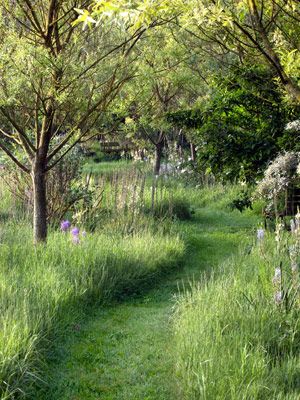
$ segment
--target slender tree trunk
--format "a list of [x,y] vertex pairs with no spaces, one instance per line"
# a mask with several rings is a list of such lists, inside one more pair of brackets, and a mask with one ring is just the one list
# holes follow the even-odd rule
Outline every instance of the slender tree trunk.
[[43,168],[37,163],[33,167],[31,174],[33,183],[33,198],[34,206],[33,219],[34,241],[35,244],[45,242],[47,237],[47,210],[46,187],[46,175]]
[[163,153],[163,141],[159,141],[161,142],[156,143],[155,158],[154,171],[154,175],[158,176],[160,172],[161,162],[162,157]]

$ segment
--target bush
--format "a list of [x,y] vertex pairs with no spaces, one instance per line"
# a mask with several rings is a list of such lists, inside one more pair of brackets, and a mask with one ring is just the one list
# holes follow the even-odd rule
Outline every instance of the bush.
[[[153,214],[155,218],[167,218],[183,220],[189,220],[192,216],[192,212],[191,207],[189,203],[186,199],[180,198],[176,198],[172,199],[164,199],[156,203],[155,203],[154,207]],[[145,210],[148,211],[150,210]]]
[[232,201],[229,205],[232,210],[236,209],[242,212],[246,209],[248,208],[251,210],[253,209],[252,205],[252,201],[251,196],[248,190],[244,190],[240,192],[238,196],[234,199]]
[[[85,198],[88,194],[88,186],[81,178],[81,165],[83,160],[82,153],[78,146],[72,149],[66,156],[47,173],[46,189],[47,193],[47,205],[48,221],[51,223],[56,223],[62,219],[65,213],[71,209],[78,200]],[[11,194],[16,210],[24,214],[31,215],[33,208],[33,192],[31,176],[16,168],[14,163],[9,159],[4,157],[0,177],[6,188]]]

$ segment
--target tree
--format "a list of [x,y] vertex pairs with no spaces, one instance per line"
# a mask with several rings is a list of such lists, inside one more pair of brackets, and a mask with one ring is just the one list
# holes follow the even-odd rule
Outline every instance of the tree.
[[[95,0],[91,9],[91,15],[95,18],[102,18],[108,15],[116,17],[121,15],[126,18],[130,18],[135,26],[148,26],[154,20],[160,20],[168,21],[181,26],[183,30],[189,33],[192,39],[196,39],[203,53],[217,59],[229,54],[236,56],[241,63],[245,63],[247,56],[250,61],[259,57],[275,71],[280,82],[293,101],[300,102],[299,70],[300,66],[299,42],[300,32],[300,4],[298,0],[235,0],[193,0],[189,1],[177,0],[170,2],[164,1],[145,1],[129,2],[125,0],[118,0],[114,2]],[[89,12],[86,10],[85,17],[89,18]]]
[[131,123],[127,124],[127,128],[131,129],[131,138],[138,142],[148,143],[154,150],[155,155],[154,168],[154,174],[159,175],[163,153],[167,140],[177,135],[178,138],[179,129],[168,122],[167,115],[172,111],[176,110],[189,99],[195,83],[195,79],[187,65],[187,56],[184,50],[178,45],[169,31],[161,27],[149,30],[145,43],[137,49],[139,62],[138,65],[137,76],[126,89],[127,108]]
[[233,70],[225,76],[215,78],[215,91],[210,101],[205,104],[200,110],[202,118],[195,135],[195,139],[199,147],[199,160],[201,165],[210,168],[216,176],[229,180],[242,179],[253,182],[261,175],[269,161],[282,149],[285,144],[283,139],[286,123],[294,118],[299,111],[299,107],[295,109],[286,105],[281,98],[281,94],[273,81],[269,69],[254,66],[250,69],[245,67],[244,72]]
[[285,90],[295,102],[300,102],[300,88],[299,79],[300,57],[299,51],[300,45],[299,41],[300,33],[300,3],[296,0],[287,1],[281,0],[240,0],[236,1],[230,0],[192,0],[186,7],[186,11],[178,22],[190,35],[190,39],[195,41],[205,55],[214,58],[227,57],[227,61],[230,65],[234,60],[238,60],[242,65],[253,63],[254,58],[257,65],[259,59],[262,64],[267,65],[275,72],[280,83]]
[[[35,243],[47,240],[47,202],[46,185],[47,173],[78,143],[84,138],[88,138],[90,128],[97,122],[116,97],[125,83],[133,77],[131,51],[146,29],[140,28],[128,31],[127,27],[110,26],[104,22],[99,24],[89,32],[84,32],[75,24],[78,15],[74,8],[86,7],[88,1],[33,0],[6,0],[1,3],[0,46],[0,113],[5,122],[0,131],[0,147],[23,172],[31,175],[33,185],[34,209],[33,216],[34,238]],[[15,149],[21,150],[22,158],[18,157]]]

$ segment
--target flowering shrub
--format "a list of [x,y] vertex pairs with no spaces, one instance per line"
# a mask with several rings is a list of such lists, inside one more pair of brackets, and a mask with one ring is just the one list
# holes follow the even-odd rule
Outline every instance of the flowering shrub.
[[267,202],[267,211],[275,210],[275,215],[279,216],[279,208],[284,201],[284,195],[286,191],[290,186],[300,182],[299,176],[300,168],[300,153],[292,152],[287,152],[280,155],[271,163],[264,173],[264,177],[258,185],[256,190],[255,197],[264,198]]

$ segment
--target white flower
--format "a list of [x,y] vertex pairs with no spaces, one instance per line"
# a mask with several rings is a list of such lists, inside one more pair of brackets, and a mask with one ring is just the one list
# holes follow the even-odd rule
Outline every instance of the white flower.
[[273,275],[277,278],[281,278],[281,269],[280,268],[276,268],[275,271],[275,275]]
[[283,299],[283,296],[282,291],[279,291],[275,293],[274,298],[275,302],[277,305],[281,303]]
[[286,131],[290,130],[294,130],[299,131],[300,129],[300,120],[296,120],[292,121],[286,124],[285,129]]
[[292,263],[291,266],[292,273],[295,274],[298,272],[298,264],[296,263]]
[[264,229],[260,228],[257,230],[257,237],[258,241],[262,241],[264,238],[265,233]]
[[296,225],[294,219],[291,219],[290,224],[291,232],[294,233],[295,233],[296,229]]

